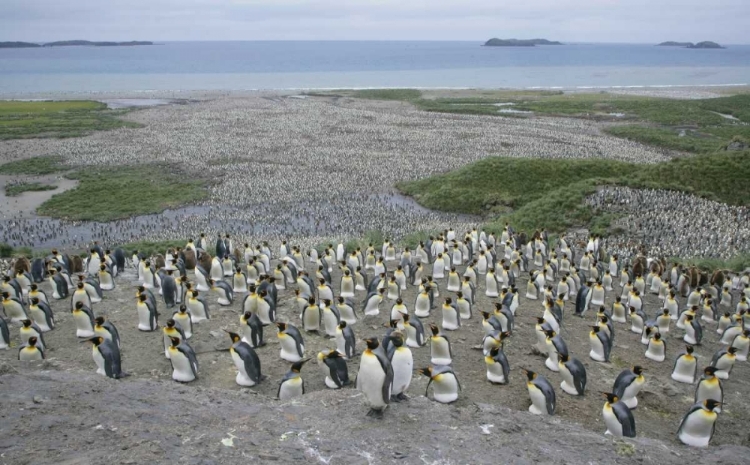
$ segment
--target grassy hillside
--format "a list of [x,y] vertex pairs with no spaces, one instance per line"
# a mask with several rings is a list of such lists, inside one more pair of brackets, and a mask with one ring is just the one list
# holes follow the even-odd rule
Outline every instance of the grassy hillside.
[[740,152],[724,152],[677,159],[654,165],[641,165],[608,160],[569,160],[498,158],[490,158],[473,163],[453,172],[398,185],[401,192],[412,196],[427,208],[445,211],[486,215],[499,225],[510,220],[517,228],[529,230],[544,227],[553,231],[562,231],[572,226],[585,225],[602,232],[612,218],[594,215],[592,209],[583,204],[583,199],[594,192],[598,185],[615,184],[639,187],[661,188],[685,191],[731,204],[750,205],[750,151]]
[[105,104],[92,101],[0,101],[0,140],[43,137],[75,137],[84,135],[96,130],[106,130],[124,127],[139,127],[138,124],[118,119],[125,112],[118,110],[108,110]]
[[[338,91],[334,94],[356,98],[406,101],[425,111],[436,112],[523,118],[535,115],[559,116],[590,119],[614,123],[605,130],[612,135],[637,141],[650,145],[676,150],[695,153],[711,153],[736,136],[750,141],[750,93],[702,100],[683,100],[598,93],[565,93],[557,91],[476,91],[457,97],[435,97],[429,92],[424,93],[414,89],[383,89],[381,90]],[[509,109],[532,113],[506,113]]]

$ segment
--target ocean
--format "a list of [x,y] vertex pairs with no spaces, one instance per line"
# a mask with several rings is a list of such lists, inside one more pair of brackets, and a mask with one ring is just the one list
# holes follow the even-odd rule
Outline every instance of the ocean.
[[728,45],[726,49],[708,50],[661,47],[648,44],[571,44],[560,46],[514,47],[483,47],[480,42],[394,41],[246,41],[242,42],[170,42],[149,46],[123,47],[65,47],[22,49],[0,49],[0,95],[58,92],[85,93],[89,92],[294,89],[367,88],[404,87],[429,88],[594,88],[657,86],[709,86],[750,84],[750,45]]

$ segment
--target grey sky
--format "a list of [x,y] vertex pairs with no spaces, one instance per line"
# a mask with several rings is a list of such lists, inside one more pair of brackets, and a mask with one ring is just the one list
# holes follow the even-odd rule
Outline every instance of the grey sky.
[[750,0],[422,0],[0,0],[0,40],[46,41],[68,39],[112,40],[413,40],[484,40],[491,37],[514,38],[543,37],[556,40],[586,42],[657,42],[665,40],[695,41],[710,40],[730,44],[750,43]]

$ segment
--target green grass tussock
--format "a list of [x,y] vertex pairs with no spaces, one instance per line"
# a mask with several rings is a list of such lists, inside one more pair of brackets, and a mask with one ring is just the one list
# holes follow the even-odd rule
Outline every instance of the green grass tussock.
[[121,110],[109,110],[104,103],[89,101],[0,101],[0,140],[18,139],[40,137],[56,137],[61,138],[83,136],[93,131],[114,129],[124,127],[140,127],[139,124],[122,120],[117,117],[127,113]]
[[46,175],[56,173],[66,169],[62,164],[63,162],[62,157],[54,156],[44,156],[18,160],[0,165],[0,175]]
[[6,195],[10,197],[18,196],[25,192],[40,191],[44,191],[55,190],[57,186],[48,184],[44,184],[36,182],[31,183],[24,183],[12,184],[6,185],[5,190]]
[[117,169],[107,168],[83,168],[66,176],[79,181],[79,185],[75,188],[55,195],[36,210],[41,215],[75,220],[108,221],[138,215],[157,213],[167,209],[201,201],[207,197],[205,183],[200,180],[186,181],[167,167],[158,165],[122,167]]

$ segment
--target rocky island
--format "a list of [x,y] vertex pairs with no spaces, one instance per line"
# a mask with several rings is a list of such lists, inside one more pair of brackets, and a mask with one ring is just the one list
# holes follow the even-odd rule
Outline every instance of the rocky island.
[[659,46],[666,46],[687,48],[694,49],[721,49],[726,48],[715,42],[709,41],[705,41],[699,42],[695,44],[690,42],[684,42],[666,41],[656,45]]
[[518,47],[533,47],[537,45],[564,45],[560,42],[556,41],[550,41],[546,39],[530,39],[526,40],[520,39],[506,39],[492,38],[485,43],[484,46],[495,46]]
[[70,46],[94,46],[98,47],[111,46],[136,46],[153,45],[153,42],[147,41],[138,41],[116,42],[98,41],[76,40],[70,40],[66,41],[59,41],[40,44],[36,43],[12,41],[8,42],[0,42],[0,48],[32,48],[47,47]]

